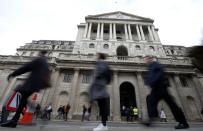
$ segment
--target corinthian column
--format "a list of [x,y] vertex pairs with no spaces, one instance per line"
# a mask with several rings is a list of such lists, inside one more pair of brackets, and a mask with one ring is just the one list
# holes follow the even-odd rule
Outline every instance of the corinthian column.
[[151,42],[152,41],[154,41],[152,34],[152,32],[149,25],[148,26],[148,30]]
[[87,33],[88,27],[88,23],[85,24],[85,29],[84,33],[83,38],[87,38]]
[[128,40],[128,38],[127,27],[125,23],[124,26],[124,27],[126,40]]
[[95,39],[99,39],[100,31],[100,23],[98,23],[97,30],[97,38]]
[[89,25],[88,34],[87,38],[90,39],[91,32],[92,24],[91,22]]
[[109,32],[110,30],[109,35],[109,39],[112,40],[112,23],[110,23],[109,28]]
[[104,27],[104,23],[101,23],[101,38],[103,41],[103,37]]
[[140,27],[141,35],[143,41],[145,41],[144,31],[143,33],[142,25],[138,26]]
[[129,39],[132,40],[132,36],[130,24],[128,24],[128,29],[129,35]]
[[138,39],[139,42],[141,39],[140,33],[138,25],[136,25],[136,28]]
[[74,70],[75,70],[74,74],[71,88],[70,101],[71,108],[69,113],[71,118],[73,117],[73,114],[76,109],[76,105],[75,100],[76,102],[76,96],[78,89],[78,81],[79,73],[79,69],[75,68]]

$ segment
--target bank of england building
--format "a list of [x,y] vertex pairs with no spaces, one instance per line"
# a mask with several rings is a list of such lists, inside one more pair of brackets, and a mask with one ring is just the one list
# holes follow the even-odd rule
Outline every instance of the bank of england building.
[[[122,106],[129,107],[131,106],[139,108],[139,117],[144,120],[148,117],[147,112],[146,97],[149,91],[148,87],[144,84],[144,80],[147,69],[147,65],[144,63],[143,56],[150,55],[155,56],[159,62],[163,64],[166,68],[167,76],[170,85],[169,90],[178,104],[183,110],[186,116],[189,121],[199,121],[203,120],[203,117],[200,112],[203,105],[203,75],[199,73],[197,69],[192,66],[190,58],[186,57],[186,47],[175,45],[165,45],[160,40],[157,27],[153,24],[155,20],[119,11],[116,12],[113,12],[95,15],[89,15],[85,17],[85,23],[81,23],[77,26],[78,30],[75,41],[49,40],[34,40],[18,48],[16,55],[0,55],[0,107],[6,101],[6,97],[12,92],[15,87],[23,82],[28,74],[25,74],[17,77],[8,83],[7,78],[8,74],[27,62],[35,58],[40,50],[48,50],[48,58],[52,72],[52,88],[37,93],[37,103],[41,104],[42,108],[50,103],[51,103],[54,111],[52,115],[55,115],[59,106],[69,103],[71,107],[69,114],[69,119],[80,119],[82,114],[82,106],[89,104],[89,95],[88,91],[92,78],[92,72],[93,72],[96,60],[96,55],[99,51],[107,55],[107,61],[113,71],[113,75],[111,83],[107,87],[110,97],[110,116],[112,120],[117,121],[123,120],[121,113]],[[164,101],[160,101],[157,109],[164,108],[168,120],[174,120],[172,114],[167,105]],[[91,119],[95,121],[98,117],[98,107],[93,103],[92,110]]]

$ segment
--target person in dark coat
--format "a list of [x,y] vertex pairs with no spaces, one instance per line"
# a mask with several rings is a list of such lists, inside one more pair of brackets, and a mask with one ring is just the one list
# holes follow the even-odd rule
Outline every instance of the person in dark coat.
[[90,87],[90,101],[97,101],[99,108],[99,110],[101,118],[101,124],[98,125],[98,127],[94,128],[93,131],[104,130],[108,130],[108,128],[106,124],[106,122],[110,113],[109,100],[109,95],[106,88],[107,85],[109,80],[107,80],[108,76],[106,75],[110,72],[108,72],[110,69],[108,65],[104,60],[106,59],[106,56],[104,54],[100,53],[97,54],[97,59],[98,59],[96,63],[96,67],[94,73],[93,82]]
[[87,116],[87,120],[90,121],[91,111],[91,104],[90,104],[87,110],[88,115]]
[[174,117],[179,124],[176,127],[175,125],[175,129],[184,129],[189,128],[189,126],[187,122],[183,112],[181,108],[179,107],[178,106],[172,97],[169,93],[167,89],[167,88],[169,85],[169,83],[165,75],[164,66],[155,61],[155,59],[151,56],[147,56],[145,57],[145,61],[148,65],[149,63],[149,70],[147,74],[147,78],[145,80],[145,84],[149,86],[151,89],[151,91],[149,95],[147,96],[146,101],[147,101],[148,113],[150,120],[149,122],[145,123],[145,124],[149,126],[154,118],[158,118],[158,114],[159,114],[157,110],[158,102],[163,99],[168,105],[170,108]]
[[71,107],[69,103],[65,106],[65,111],[64,109],[65,115],[65,120],[66,122],[68,118],[68,114]]
[[83,122],[85,117],[85,112],[86,114],[87,109],[85,105],[83,105],[83,112],[81,121]]
[[47,61],[47,58],[45,57],[46,51],[42,51],[39,53],[39,57],[24,65],[18,69],[13,72],[14,73],[9,74],[8,79],[9,80],[12,78],[28,72],[30,72],[30,74],[26,80],[20,88],[16,89],[16,91],[21,93],[22,96],[20,102],[19,107],[18,107],[14,116],[11,120],[5,123],[1,124],[2,127],[11,127],[15,128],[19,119],[20,115],[27,103],[27,99],[35,92],[39,92],[40,90],[45,88],[50,87],[50,74],[49,65]]

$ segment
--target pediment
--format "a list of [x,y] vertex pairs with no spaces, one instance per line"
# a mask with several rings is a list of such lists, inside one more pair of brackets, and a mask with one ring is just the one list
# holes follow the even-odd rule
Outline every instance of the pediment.
[[147,20],[148,21],[153,21],[152,19],[139,16],[123,12],[119,11],[115,12],[107,13],[102,14],[94,15],[87,16],[86,18],[92,18],[103,19],[101,18],[108,19],[116,19],[123,20],[121,19],[126,20],[130,20],[143,21]]

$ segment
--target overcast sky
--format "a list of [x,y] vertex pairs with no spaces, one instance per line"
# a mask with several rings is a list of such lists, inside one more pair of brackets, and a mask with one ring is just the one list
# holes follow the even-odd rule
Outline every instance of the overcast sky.
[[169,45],[179,45],[188,46],[200,44],[203,34],[203,0],[0,0],[0,54],[7,55],[12,55],[16,53],[16,48],[32,41],[33,40],[75,40],[77,33],[77,25],[80,23],[85,22],[85,16],[117,11],[121,11],[145,17],[148,17],[155,20],[154,24],[156,28],[159,28],[159,34],[162,44]]

